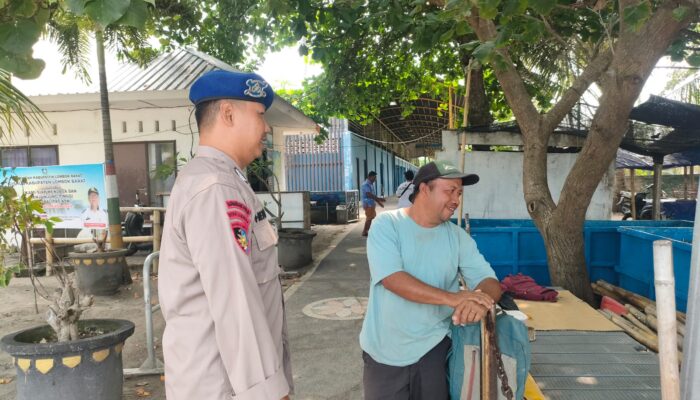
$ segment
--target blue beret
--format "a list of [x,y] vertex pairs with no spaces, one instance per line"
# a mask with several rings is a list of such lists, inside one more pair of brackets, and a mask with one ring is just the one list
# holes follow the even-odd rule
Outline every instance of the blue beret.
[[201,75],[193,84],[190,89],[189,96],[190,101],[196,105],[207,101],[223,99],[235,99],[262,103],[267,111],[274,99],[274,92],[268,83],[260,76],[254,73],[237,72],[222,70],[214,70]]

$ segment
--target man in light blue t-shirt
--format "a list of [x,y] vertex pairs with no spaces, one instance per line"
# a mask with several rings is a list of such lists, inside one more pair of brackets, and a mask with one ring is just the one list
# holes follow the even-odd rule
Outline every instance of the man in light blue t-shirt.
[[[375,219],[368,238],[367,251],[371,275],[369,302],[360,337],[364,361],[364,392],[366,400],[385,399],[412,399],[447,400],[446,356],[451,342],[447,336],[451,322],[458,324],[471,323],[481,320],[494,303],[500,299],[501,290],[492,268],[479,252],[474,241],[466,232],[450,222],[451,216],[458,207],[463,186],[478,183],[478,175],[462,173],[449,163],[432,162],[420,168],[414,180],[415,189],[411,198],[412,206],[382,213]],[[464,276],[469,290],[459,291],[458,271]]]

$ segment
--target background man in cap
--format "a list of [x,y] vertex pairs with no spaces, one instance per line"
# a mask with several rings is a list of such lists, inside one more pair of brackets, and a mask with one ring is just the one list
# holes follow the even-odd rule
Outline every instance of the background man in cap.
[[81,214],[81,220],[84,228],[95,229],[107,229],[108,217],[106,211],[100,208],[100,201],[98,189],[92,186],[88,191],[88,197],[89,207],[84,210]]
[[195,114],[200,134],[198,153],[179,173],[168,204],[162,242],[159,275],[159,297],[166,324],[163,340],[167,398],[171,400],[205,399],[210,400],[276,400],[289,397],[292,381],[276,247],[277,235],[266,216],[263,206],[247,182],[243,169],[262,154],[266,136],[271,131],[263,115],[275,98],[269,84],[256,74],[224,71],[214,71],[202,75],[190,88],[190,99],[196,106]]
[[[463,186],[475,184],[478,180],[478,175],[460,173],[453,165],[440,162],[432,162],[420,168],[414,180],[415,190],[411,198],[413,206],[382,213],[373,224],[367,245],[367,252],[371,275],[369,302],[360,337],[364,363],[364,399],[406,399],[447,400],[449,391],[446,376],[446,357],[451,343],[447,335],[451,321],[456,324],[476,322],[483,318],[488,310],[501,297],[501,290],[493,270],[476,248],[475,242],[466,232],[449,221],[458,206]],[[463,274],[469,290],[459,291],[459,273]]]
[[370,171],[367,176],[361,187],[361,192],[362,204],[365,214],[366,219],[363,231],[361,236],[367,236],[373,219],[376,217],[376,204],[379,204],[383,209],[385,198],[377,197],[374,185],[377,174],[375,171]]

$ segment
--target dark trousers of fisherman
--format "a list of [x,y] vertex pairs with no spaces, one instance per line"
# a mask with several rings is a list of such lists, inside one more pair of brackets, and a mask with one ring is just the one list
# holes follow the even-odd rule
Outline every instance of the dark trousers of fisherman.
[[446,336],[441,342],[427,353],[417,362],[408,366],[398,367],[378,363],[363,351],[364,366],[363,377],[365,400],[448,400],[449,396],[447,377],[447,355],[451,345],[451,340]]

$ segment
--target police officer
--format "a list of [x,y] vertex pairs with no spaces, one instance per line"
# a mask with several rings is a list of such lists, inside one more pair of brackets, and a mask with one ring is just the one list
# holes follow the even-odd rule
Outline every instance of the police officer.
[[91,187],[88,191],[88,195],[89,207],[84,210],[81,214],[81,220],[84,228],[99,229],[106,229],[108,224],[108,217],[106,212],[99,207],[100,200],[97,188]]
[[270,129],[263,115],[273,102],[274,94],[268,83],[256,74],[217,70],[203,75],[191,86],[189,98],[196,106],[195,115],[200,133],[198,153],[180,172],[171,194],[167,210],[162,241],[159,275],[159,297],[166,324],[163,340],[167,399],[172,400],[206,399],[211,400],[275,400],[287,398],[292,389],[291,372],[276,247],[277,235],[266,216],[262,205],[247,182],[243,169],[261,155]]

